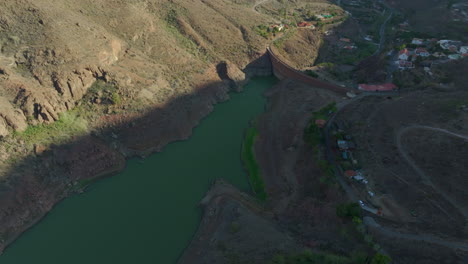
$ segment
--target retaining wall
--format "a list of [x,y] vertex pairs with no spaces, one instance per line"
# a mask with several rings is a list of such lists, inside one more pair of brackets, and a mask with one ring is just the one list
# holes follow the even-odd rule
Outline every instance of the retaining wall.
[[279,57],[276,56],[270,47],[268,47],[267,51],[270,56],[270,59],[272,63],[273,72],[276,77],[280,79],[288,78],[296,80],[307,84],[316,87],[321,88],[328,89],[340,94],[344,95],[348,92],[352,92],[357,93],[358,91],[353,90],[320,80],[307,75],[291,67],[286,63],[282,61]]

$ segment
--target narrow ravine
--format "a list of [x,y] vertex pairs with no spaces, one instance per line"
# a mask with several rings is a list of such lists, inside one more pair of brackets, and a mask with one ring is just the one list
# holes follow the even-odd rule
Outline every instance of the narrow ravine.
[[240,154],[244,131],[249,126],[249,122],[264,111],[266,100],[262,95],[264,91],[275,84],[277,80],[271,76],[252,79],[242,93],[232,93],[229,101],[216,105],[214,111],[195,129],[192,137],[188,140],[170,144],[160,153],[154,154],[144,160],[130,160],[125,170],[120,174],[100,181],[90,187],[85,193],[71,197],[60,203],[37,225],[25,233],[4,252],[0,259],[1,264],[23,264],[38,263],[59,264],[148,263],[175,263],[197,230],[201,215],[201,211],[198,204],[215,179],[222,178],[233,184],[242,191],[250,191],[248,180],[241,163]]

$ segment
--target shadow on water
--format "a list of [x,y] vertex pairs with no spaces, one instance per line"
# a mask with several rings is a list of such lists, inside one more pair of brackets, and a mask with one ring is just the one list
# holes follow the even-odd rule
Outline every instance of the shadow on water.
[[[248,180],[241,167],[240,152],[243,133],[249,122],[264,110],[266,100],[262,97],[262,93],[278,81],[273,77],[253,78],[242,93],[229,93],[230,100],[215,106],[216,111],[207,116],[211,112],[214,104],[227,99],[229,89],[226,81],[214,82],[199,89],[195,93],[174,99],[163,108],[154,109],[138,119],[129,120],[103,130],[99,135],[86,135],[66,145],[54,146],[37,156],[30,156],[20,162],[11,170],[9,180],[0,186],[0,238],[3,244],[9,244],[23,231],[42,219],[38,224],[21,235],[18,240],[11,244],[0,258],[1,264],[44,263],[100,263],[175,263],[197,229],[201,214],[198,203],[216,178],[224,178],[242,190],[249,191]],[[114,177],[108,177],[93,184],[82,195],[72,195],[86,184],[92,182],[95,176],[103,176],[117,173]],[[160,151],[164,148],[163,152],[149,156],[145,160],[131,159],[126,162],[121,152],[131,155]],[[190,140],[168,144],[172,142],[186,139],[193,133]],[[199,120],[206,116],[198,127]]]

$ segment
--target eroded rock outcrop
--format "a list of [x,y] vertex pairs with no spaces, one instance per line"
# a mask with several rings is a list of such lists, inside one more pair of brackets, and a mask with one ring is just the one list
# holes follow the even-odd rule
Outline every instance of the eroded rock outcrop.
[[217,69],[219,77],[223,80],[227,81],[230,85],[233,90],[237,91],[241,91],[243,86],[248,82],[246,75],[243,71],[239,69],[239,67],[232,63],[228,61],[223,61],[217,65]]
[[14,108],[12,104],[4,97],[0,97],[0,136],[5,136],[9,134],[8,127],[15,130],[20,131],[24,131],[27,127],[26,118],[23,113],[23,112],[19,110]]

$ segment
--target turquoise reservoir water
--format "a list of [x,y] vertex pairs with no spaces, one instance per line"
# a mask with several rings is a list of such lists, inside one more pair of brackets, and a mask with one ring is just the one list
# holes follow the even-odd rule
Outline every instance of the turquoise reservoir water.
[[261,96],[265,90],[275,84],[276,78],[254,78],[245,88],[244,92],[231,95],[231,100],[215,106],[215,111],[202,121],[189,140],[170,144],[160,153],[152,155],[143,161],[130,160],[126,169],[116,176],[102,180],[93,185],[83,194],[71,197],[60,203],[37,225],[25,233],[7,249],[0,259],[1,264],[132,264],[150,263],[155,264],[175,263],[196,232],[201,216],[201,211],[198,204],[215,178],[223,178],[244,191],[249,191],[248,179],[242,168],[240,153],[243,134],[250,121],[263,112],[266,100]]

